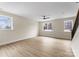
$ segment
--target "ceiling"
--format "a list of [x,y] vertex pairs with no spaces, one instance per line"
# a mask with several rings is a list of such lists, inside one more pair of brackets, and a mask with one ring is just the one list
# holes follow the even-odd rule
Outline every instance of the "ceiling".
[[77,5],[78,7],[77,3],[73,2],[0,2],[0,9],[3,11],[9,12],[17,15],[25,17],[32,20],[40,21],[43,20],[39,18],[42,16],[48,16],[52,19],[61,18],[65,17],[69,17],[76,16],[77,10],[78,9]]

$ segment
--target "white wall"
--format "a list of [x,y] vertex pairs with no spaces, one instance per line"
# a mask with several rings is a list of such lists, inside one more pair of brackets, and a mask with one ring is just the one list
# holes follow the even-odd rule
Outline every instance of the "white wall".
[[79,58],[79,25],[78,28],[72,41],[72,48],[73,52],[77,58],[78,56]]
[[13,17],[13,23],[14,27],[13,25],[13,30],[0,30],[0,45],[12,42],[20,40],[34,37],[38,35],[38,23],[34,21],[31,20],[31,21],[20,16],[14,15],[6,12],[0,11],[0,15],[4,15]]
[[[73,24],[74,23],[75,17],[68,17],[70,18],[65,18],[57,19],[49,21],[40,22],[39,25],[40,26],[39,35],[45,36],[58,38],[71,39],[71,32],[64,32],[64,20],[73,20]],[[50,32],[51,31],[43,31],[42,28],[43,28],[42,23],[46,23],[44,22],[52,22],[52,28],[55,30]]]

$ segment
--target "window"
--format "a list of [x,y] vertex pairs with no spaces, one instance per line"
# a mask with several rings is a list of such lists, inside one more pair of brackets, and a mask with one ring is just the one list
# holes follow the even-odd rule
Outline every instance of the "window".
[[43,30],[46,31],[52,31],[52,23],[44,23]]
[[67,20],[65,21],[64,22],[64,31],[67,32],[71,32],[72,28],[72,20]]
[[0,30],[2,30],[13,29],[13,27],[12,18],[7,16],[0,16]]

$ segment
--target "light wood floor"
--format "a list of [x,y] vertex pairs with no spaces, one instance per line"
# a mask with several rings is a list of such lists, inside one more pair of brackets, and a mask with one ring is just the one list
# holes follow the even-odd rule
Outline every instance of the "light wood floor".
[[71,42],[70,40],[57,39],[53,38],[45,37],[36,37],[34,38],[29,39],[25,40],[24,40],[9,44],[2,46],[0,46],[0,56],[3,57],[73,57],[74,55],[73,54],[70,46]]

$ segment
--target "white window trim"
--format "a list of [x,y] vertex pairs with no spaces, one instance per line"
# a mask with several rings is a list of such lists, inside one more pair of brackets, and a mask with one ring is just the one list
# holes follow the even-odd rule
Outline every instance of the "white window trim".
[[5,15],[0,15],[1,16],[3,16],[11,18],[10,21],[11,19],[11,28],[9,29],[0,29],[1,30],[13,30],[13,17]]

